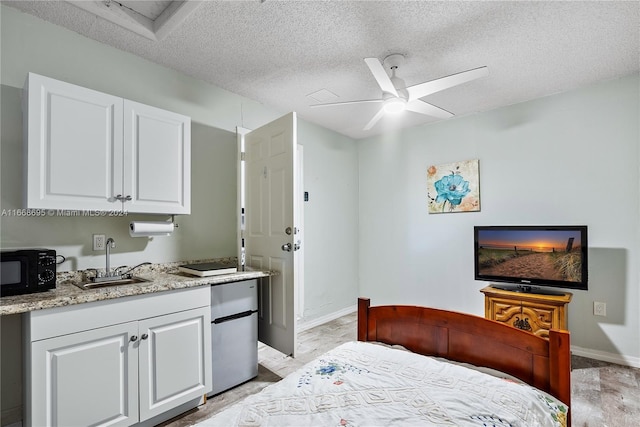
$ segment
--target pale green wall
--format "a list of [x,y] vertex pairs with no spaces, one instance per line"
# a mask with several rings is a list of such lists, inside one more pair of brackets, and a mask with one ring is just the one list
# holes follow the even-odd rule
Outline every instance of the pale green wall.
[[358,155],[357,146],[353,140],[312,124],[301,122],[298,127],[300,136],[299,141],[304,147],[304,186],[309,195],[309,202],[304,202],[305,242],[305,310],[300,314],[306,320],[317,318],[335,312],[340,308],[355,307],[357,299],[358,283],[358,165]]
[[[421,304],[484,315],[483,295],[478,291],[488,283],[473,280],[473,225],[564,224],[586,224],[589,228],[589,291],[576,291],[569,307],[569,325],[572,335],[572,343],[594,356],[620,356],[640,366],[640,227],[639,80],[637,75],[500,109],[359,141],[360,198],[359,247],[360,294],[372,298],[372,303],[400,303]],[[480,161],[481,212],[474,213],[427,214],[426,171],[429,166],[476,158]],[[607,317],[593,317],[592,301],[607,302]]]

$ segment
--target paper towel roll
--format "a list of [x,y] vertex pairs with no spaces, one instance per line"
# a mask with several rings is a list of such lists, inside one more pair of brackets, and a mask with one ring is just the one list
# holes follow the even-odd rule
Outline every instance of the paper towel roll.
[[174,226],[173,222],[159,221],[160,222],[145,221],[147,222],[139,221],[130,222],[129,228],[130,237],[142,237],[165,236],[169,236],[174,230]]

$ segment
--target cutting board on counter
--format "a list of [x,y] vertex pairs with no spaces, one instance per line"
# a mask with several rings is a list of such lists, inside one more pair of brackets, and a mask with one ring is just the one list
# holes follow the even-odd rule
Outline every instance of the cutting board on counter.
[[237,272],[237,267],[234,265],[216,262],[210,262],[208,263],[188,264],[179,266],[179,271],[192,275],[201,277],[205,277],[226,274],[233,273]]

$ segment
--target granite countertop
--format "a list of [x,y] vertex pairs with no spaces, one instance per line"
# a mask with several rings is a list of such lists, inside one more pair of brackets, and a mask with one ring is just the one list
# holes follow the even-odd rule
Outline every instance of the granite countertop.
[[[278,274],[272,271],[251,269],[216,276],[202,277],[193,276],[180,272],[177,267],[184,263],[154,264],[142,266],[134,271],[134,276],[148,280],[148,282],[91,289],[81,289],[73,283],[87,282],[87,271],[67,272],[58,273],[56,288],[45,292],[12,296],[7,296],[0,298],[0,315],[18,314],[38,310],[119,298],[136,295],[155,293],[164,291],[222,284],[272,276]],[[204,260],[196,262],[206,262],[212,260]]]

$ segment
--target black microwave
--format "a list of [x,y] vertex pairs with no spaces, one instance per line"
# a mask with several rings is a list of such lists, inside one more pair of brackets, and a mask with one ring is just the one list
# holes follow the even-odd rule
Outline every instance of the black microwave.
[[56,251],[48,249],[21,249],[19,250],[6,250],[0,251],[0,296],[17,295],[44,291],[56,288]]

